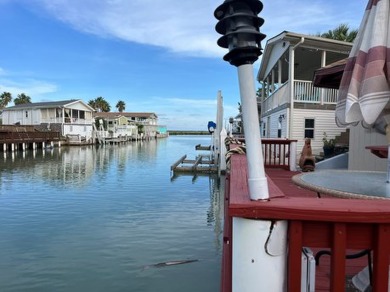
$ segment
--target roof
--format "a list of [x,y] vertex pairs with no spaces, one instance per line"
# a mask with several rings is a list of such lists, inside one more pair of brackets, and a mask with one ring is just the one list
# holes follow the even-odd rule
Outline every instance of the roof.
[[8,107],[3,110],[16,110],[20,109],[41,108],[63,108],[71,105],[72,104],[79,102],[91,109],[91,112],[95,110],[87,104],[85,104],[82,100],[76,99],[72,99],[70,100],[55,101],[41,102],[29,103],[19,104],[9,107]]
[[94,117],[106,118],[116,118],[122,116],[129,118],[133,117],[144,118],[150,118],[152,117],[157,118],[157,116],[155,113],[147,112],[95,112],[94,115]]
[[[272,58],[274,48],[280,50],[281,55],[291,46],[299,45],[301,47],[312,49],[324,50],[330,52],[340,53],[348,55],[353,45],[353,43],[326,38],[310,35],[301,34],[287,31],[283,31],[283,32],[268,40],[265,47],[259,71],[258,70],[257,80],[262,80],[268,75],[270,70],[275,64],[268,64],[271,62],[277,62],[277,58]],[[299,43],[303,40],[303,43]]]

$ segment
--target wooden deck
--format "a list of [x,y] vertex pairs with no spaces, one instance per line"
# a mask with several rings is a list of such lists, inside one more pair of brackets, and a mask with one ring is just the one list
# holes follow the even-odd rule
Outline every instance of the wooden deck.
[[[294,184],[291,178],[295,175],[301,172],[293,172],[282,169],[271,169],[267,168],[266,173],[280,190],[288,197],[309,198],[318,198],[317,193],[313,191],[302,188]],[[322,291],[330,291],[330,275],[331,259],[329,255],[323,255],[320,259],[319,264],[316,268],[316,287],[315,291],[321,292]],[[366,256],[355,259],[346,260],[346,287],[345,291],[359,291],[355,289],[351,283],[351,278],[363,269],[368,264],[367,257]],[[348,250],[347,254],[355,254],[361,250]],[[314,254],[325,249],[313,248],[312,250]],[[322,198],[326,197],[328,196],[321,194]]]
[[246,159],[244,155],[235,155],[232,160],[232,167],[227,179],[225,194],[225,216],[224,243],[222,267],[222,292],[231,292],[231,257],[233,240],[232,235],[232,217],[240,217],[269,220],[289,220],[288,292],[300,291],[300,276],[301,250],[303,246],[310,247],[315,253],[325,249],[332,250],[332,256],[326,255],[321,257],[320,264],[316,268],[316,291],[358,291],[351,287],[351,278],[368,264],[366,256],[355,259],[345,259],[345,255],[353,254],[364,249],[372,249],[374,272],[373,279],[374,291],[387,291],[388,273],[390,247],[390,201],[372,200],[368,203],[364,200],[344,199],[325,197],[318,198],[317,193],[299,187],[293,184],[291,177],[298,173],[276,168],[266,168],[266,173],[269,178],[269,187],[271,200],[267,202],[257,202],[250,201],[247,187]]

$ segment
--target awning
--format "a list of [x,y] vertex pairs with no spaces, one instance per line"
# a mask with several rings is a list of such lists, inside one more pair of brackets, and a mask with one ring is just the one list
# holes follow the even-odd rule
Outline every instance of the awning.
[[315,70],[314,74],[313,83],[314,87],[319,87],[337,89],[339,88],[341,80],[347,60],[347,58],[337,61],[319,69]]

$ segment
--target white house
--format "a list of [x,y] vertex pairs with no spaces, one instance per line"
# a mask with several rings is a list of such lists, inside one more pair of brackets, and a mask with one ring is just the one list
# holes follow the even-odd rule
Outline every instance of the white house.
[[[107,123],[107,129],[105,129],[114,133],[127,132],[129,131],[133,134],[142,133],[146,137],[156,137],[158,130],[158,116],[154,113],[130,112],[96,112],[94,115],[95,119],[104,119]],[[136,125],[137,129],[134,129]]]
[[80,100],[63,100],[65,101],[43,102],[20,104],[3,109],[2,118],[3,125],[21,124],[19,125],[34,125],[37,129],[59,131],[63,137],[77,135],[88,141],[92,139],[93,119],[92,115],[94,109]]
[[95,122],[98,121],[99,127],[98,131],[101,131],[101,126],[108,133],[107,137],[111,138],[126,137],[126,136],[130,138],[133,137],[137,137],[138,133],[138,129],[136,123],[131,121],[119,112],[96,112],[94,114]]
[[286,138],[298,140],[297,151],[301,151],[305,138],[312,138],[312,151],[316,154],[322,152],[324,131],[329,138],[334,138],[346,129],[337,127],[335,120],[335,106],[337,102],[337,90],[314,87],[312,83],[314,72],[317,69],[347,57],[352,47],[351,43],[285,31],[268,40],[265,48],[257,78],[262,87],[259,103],[261,103],[260,126],[262,137],[269,138]]

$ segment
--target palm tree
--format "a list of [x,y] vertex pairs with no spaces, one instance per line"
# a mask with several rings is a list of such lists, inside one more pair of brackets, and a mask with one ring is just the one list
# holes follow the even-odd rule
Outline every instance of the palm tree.
[[20,93],[22,94],[18,94],[17,98],[14,99],[14,103],[15,105],[20,104],[32,103],[31,102],[31,97],[25,94],[26,93]]
[[96,111],[96,104],[95,100],[91,99],[93,100],[89,100],[88,103],[88,105],[95,109]]
[[125,109],[126,104],[125,103],[124,101],[120,100],[116,105],[116,107],[119,112],[123,112]]
[[349,31],[351,30],[347,24],[340,24],[339,26],[334,29],[324,33],[317,34],[317,36],[320,36],[326,38],[343,41],[349,42],[353,42],[356,37],[358,30],[357,29]]
[[92,100],[89,101],[88,104],[89,105],[95,109],[96,111],[101,112],[109,112],[111,108],[108,102],[102,97],[97,97],[96,99]]
[[7,106],[12,100],[12,94],[9,92],[3,92],[0,96],[0,109],[7,107]]

